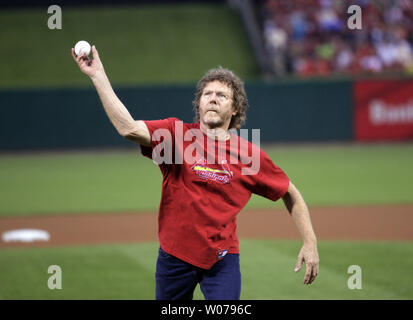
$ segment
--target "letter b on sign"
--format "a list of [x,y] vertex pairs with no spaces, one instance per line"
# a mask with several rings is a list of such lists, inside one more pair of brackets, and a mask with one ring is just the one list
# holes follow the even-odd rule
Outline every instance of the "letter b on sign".
[[356,265],[352,265],[348,267],[347,273],[349,274],[353,274],[353,275],[349,277],[347,284],[348,288],[352,290],[357,289],[362,289],[362,271],[360,266]]
[[60,266],[55,265],[51,265],[50,267],[49,265],[48,272],[49,274],[53,274],[49,277],[48,282],[48,288],[52,290],[57,289],[62,289],[62,270],[60,267]]

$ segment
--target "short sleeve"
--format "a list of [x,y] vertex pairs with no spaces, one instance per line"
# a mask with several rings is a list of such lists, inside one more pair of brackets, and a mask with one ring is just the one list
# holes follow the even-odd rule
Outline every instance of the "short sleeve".
[[256,180],[252,192],[258,195],[260,195],[271,200],[276,201],[285,195],[289,187],[290,180],[283,170],[276,165],[274,163],[265,152],[261,150],[260,159],[260,168],[258,174],[255,176]]
[[154,134],[156,137],[156,133],[160,131],[160,129],[168,130],[170,133],[172,138],[174,137],[175,129],[175,121],[180,121],[179,119],[175,118],[169,118],[165,119],[148,121],[144,121],[147,127],[150,134],[151,140],[151,146],[142,146],[141,144],[141,151],[142,155],[143,155],[151,159],[152,159],[152,154],[153,148],[154,148],[162,141],[158,141],[158,139],[154,139]]

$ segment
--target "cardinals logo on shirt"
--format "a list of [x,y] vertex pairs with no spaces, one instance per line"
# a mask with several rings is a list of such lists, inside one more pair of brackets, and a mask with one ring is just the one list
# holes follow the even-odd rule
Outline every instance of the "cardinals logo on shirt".
[[206,166],[207,162],[204,158],[199,159],[191,168],[197,175],[199,177],[204,180],[212,180],[221,183],[226,184],[230,183],[233,176],[233,172],[231,171],[229,166],[227,160],[221,160],[221,169],[216,169],[210,168]]

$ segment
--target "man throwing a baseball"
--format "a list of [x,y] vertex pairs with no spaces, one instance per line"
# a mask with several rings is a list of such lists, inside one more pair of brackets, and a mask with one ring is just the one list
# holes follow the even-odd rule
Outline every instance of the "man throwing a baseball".
[[[223,300],[240,299],[241,289],[241,276],[239,260],[239,244],[236,232],[236,217],[254,193],[275,201],[282,198],[303,239],[303,244],[298,256],[295,269],[297,273],[305,262],[304,284],[311,284],[319,273],[319,261],[316,236],[313,230],[308,209],[300,193],[284,172],[258,147],[234,134],[230,133],[230,129],[240,129],[244,122],[248,103],[242,81],[231,71],[223,68],[209,70],[199,82],[194,102],[195,123],[185,123],[175,118],[150,121],[134,120],[126,108],[113,91],[95,46],[92,46],[93,61],[85,54],[77,56],[72,47],[72,56],[82,72],[92,80],[108,117],[120,135],[140,145],[142,154],[158,163],[163,175],[162,193],[158,221],[158,232],[160,245],[156,268],[156,299],[192,299],[195,287],[199,283],[205,299]],[[251,155],[250,161],[243,161]]]

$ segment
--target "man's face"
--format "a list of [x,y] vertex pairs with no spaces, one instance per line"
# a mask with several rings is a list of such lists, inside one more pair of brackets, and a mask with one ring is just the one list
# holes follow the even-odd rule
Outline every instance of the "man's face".
[[222,82],[214,81],[207,84],[204,89],[200,99],[199,110],[200,122],[207,126],[209,129],[221,127],[227,130],[232,117],[232,116],[236,114],[232,105],[233,103],[233,94],[232,89]]

